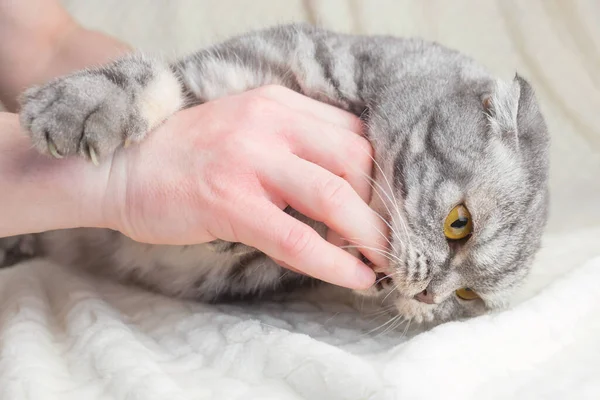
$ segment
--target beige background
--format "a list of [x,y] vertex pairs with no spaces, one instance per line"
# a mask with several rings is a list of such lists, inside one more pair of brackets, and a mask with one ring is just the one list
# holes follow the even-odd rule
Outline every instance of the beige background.
[[571,1],[567,0],[425,0],[421,1],[393,0],[178,0],[65,0],[64,4],[83,24],[112,34],[143,50],[176,56],[187,53],[213,42],[253,28],[294,21],[316,22],[335,30],[371,34],[415,35],[438,41],[469,54],[502,77],[510,78],[517,71],[527,77],[537,90],[553,138],[551,177],[552,203],[549,231],[556,233],[600,224],[600,0]]

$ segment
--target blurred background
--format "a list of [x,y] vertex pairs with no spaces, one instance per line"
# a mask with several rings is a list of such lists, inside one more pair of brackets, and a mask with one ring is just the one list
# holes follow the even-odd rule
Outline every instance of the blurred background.
[[364,34],[388,34],[404,36],[418,36],[437,41],[467,53],[501,77],[511,79],[516,71],[525,76],[535,87],[552,136],[551,184],[552,196],[551,216],[548,232],[559,233],[600,225],[600,0],[451,0],[251,0],[63,0],[64,5],[83,25],[109,33],[145,51],[176,57],[247,30],[295,21],[316,23],[333,30]]

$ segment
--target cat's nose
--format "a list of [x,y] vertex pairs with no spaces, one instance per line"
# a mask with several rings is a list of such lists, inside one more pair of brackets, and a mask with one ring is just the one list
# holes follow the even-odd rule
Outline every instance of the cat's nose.
[[434,297],[432,291],[426,289],[414,296],[415,299],[420,302],[428,304],[434,304]]

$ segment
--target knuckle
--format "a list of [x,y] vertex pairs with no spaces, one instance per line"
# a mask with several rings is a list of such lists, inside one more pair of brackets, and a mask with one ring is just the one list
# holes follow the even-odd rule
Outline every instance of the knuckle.
[[276,98],[284,95],[291,90],[286,87],[274,84],[269,84],[260,87],[256,89],[256,93],[261,96],[269,98]]
[[260,96],[250,96],[244,103],[242,107],[240,119],[238,121],[242,124],[254,124],[258,121],[260,121],[270,117],[276,114],[276,103],[272,100],[268,98]]
[[321,205],[324,211],[328,212],[337,210],[343,206],[347,199],[351,188],[347,182],[341,178],[337,177],[332,177],[323,183],[323,184],[319,191],[322,204]]
[[231,167],[235,166],[240,167],[256,165],[258,158],[262,152],[261,149],[261,145],[263,145],[261,138],[251,134],[250,132],[245,132],[249,135],[232,135],[223,141],[223,142],[220,146],[222,150],[220,156],[222,160],[228,162]]
[[226,167],[217,163],[212,163],[205,166],[202,186],[204,186],[208,192],[209,197],[225,204],[233,203],[236,196],[236,189],[237,187]]
[[369,141],[362,137],[358,136],[358,137],[350,142],[347,149],[348,155],[348,159],[352,160],[353,164],[361,170],[361,171],[366,174],[370,176],[373,164],[374,151]]
[[[260,128],[261,124],[257,124],[255,120],[251,120],[245,120],[237,121],[225,131],[220,136],[216,141],[211,144],[211,149],[216,153],[215,156],[222,162],[238,165],[247,165],[249,161],[256,158],[256,153],[260,151],[262,145],[264,145],[262,138],[263,132]],[[204,147],[204,144],[199,145]]]
[[235,160],[239,160],[240,155],[243,154],[243,150],[247,145],[247,140],[241,135],[234,133],[223,137],[221,142],[218,147],[220,151],[219,157],[224,160],[231,162]]
[[295,258],[309,250],[313,242],[314,238],[313,232],[306,226],[301,223],[296,223],[283,238],[281,243],[281,247],[284,253],[293,258]]
[[212,164],[207,164],[204,169],[204,173],[203,180],[212,197],[217,198],[223,198],[228,194],[229,190],[228,185],[223,182],[227,182],[224,178],[222,169],[218,165]]
[[373,148],[368,140],[360,136],[356,136],[354,140],[350,141],[348,150],[353,160],[355,159],[361,162],[366,162],[371,163],[374,152]]
[[364,154],[366,157],[370,159],[374,154],[374,152],[373,148],[371,144],[368,140],[363,137],[359,136],[355,142],[355,146],[357,150]]

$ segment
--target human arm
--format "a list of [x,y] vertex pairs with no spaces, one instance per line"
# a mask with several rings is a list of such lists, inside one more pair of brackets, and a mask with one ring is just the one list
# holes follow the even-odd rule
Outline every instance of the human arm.
[[94,193],[93,186],[107,173],[79,159],[71,159],[60,162],[41,155],[32,149],[29,137],[21,128],[16,114],[0,112],[0,188],[3,194],[0,198],[0,237],[58,229],[86,226],[104,226],[99,205],[101,201]]
[[50,79],[82,68],[105,63],[128,52],[129,46],[105,34],[84,28],[75,21],[56,0],[29,0],[25,1],[7,0],[0,0],[0,100],[9,111],[15,112],[18,108],[17,96],[28,87],[45,82]]
[[[352,287],[366,287],[373,281],[373,274],[366,266],[338,248],[326,243],[304,225],[292,220],[279,210],[297,194],[314,194],[312,203],[304,206],[350,238],[376,238],[372,227],[381,227],[382,222],[370,214],[365,202],[369,195],[365,176],[360,184],[355,173],[352,186],[363,185],[358,191],[363,197],[362,202],[336,174],[343,174],[332,165],[317,167],[311,160],[294,169],[295,175],[283,182],[297,185],[284,187],[271,183],[270,188],[263,188],[260,206],[268,208],[274,220],[268,222],[249,209],[244,215],[234,214],[240,200],[214,201],[194,191],[184,193],[191,202],[184,204],[178,203],[180,191],[165,191],[172,186],[172,176],[185,172],[189,179],[198,178],[207,171],[190,169],[190,165],[181,164],[181,160],[194,161],[188,156],[200,134],[193,127],[202,121],[202,126],[215,125],[215,113],[206,114],[207,105],[180,113],[188,118],[177,115],[151,135],[149,139],[160,137],[169,139],[168,143],[144,153],[135,153],[151,145],[143,142],[141,147],[118,153],[114,159],[95,169],[91,164],[72,159],[58,161],[38,156],[26,143],[14,115],[4,114],[0,130],[19,134],[19,139],[8,138],[3,151],[14,155],[7,158],[0,171],[12,171],[2,180],[2,187],[20,189],[4,200],[3,208],[10,215],[2,226],[1,236],[12,234],[76,227],[107,227],[118,230],[140,241],[166,244],[200,243],[217,238],[232,240],[245,236],[244,242],[260,249],[290,267],[334,283]],[[43,33],[28,33],[35,44],[21,43],[42,53],[24,52],[17,47],[17,57],[5,49],[16,45],[2,43],[4,52],[10,53],[11,62],[5,62],[3,68],[20,62],[20,68],[9,68],[0,85],[3,97],[16,109],[15,95],[26,87],[65,72],[92,64],[101,63],[127,49],[110,38],[72,26],[70,18],[59,11],[46,10],[47,20],[63,21],[52,25]],[[141,172],[147,170],[146,165],[129,162],[132,155],[157,154],[157,151],[176,156],[161,164],[160,172],[166,173],[163,180],[145,181],[148,185],[140,190]],[[181,233],[181,217],[201,212],[222,218],[212,220],[212,224],[221,224],[231,218],[232,229],[228,232],[198,224]],[[290,123],[284,119],[277,125],[254,114],[247,127],[258,127],[267,122],[276,132]],[[281,179],[275,164],[258,166],[251,163],[262,159],[247,160],[256,173],[259,168],[274,180]],[[146,209],[123,195],[119,189],[127,186],[136,182],[138,199],[146,203]],[[306,98],[325,119],[339,111]],[[237,188],[241,183],[233,170],[226,168],[222,172],[231,173],[228,188]],[[189,130],[188,141],[172,141],[183,125]],[[115,178],[113,166],[124,163],[130,167],[119,179]],[[216,108],[226,110],[232,106],[231,99],[223,99]],[[325,184],[325,191],[334,189],[335,199],[319,196]],[[284,109],[290,98],[274,100],[277,109]],[[370,159],[361,165],[361,174],[370,174]],[[229,127],[238,135],[243,135],[245,126]],[[357,133],[345,128],[344,138],[357,137]],[[356,126],[357,119],[345,113],[343,118]],[[221,112],[222,121],[231,122],[231,113]],[[323,159],[336,159],[329,149],[322,154]],[[215,204],[227,204],[229,208],[214,212]],[[245,96],[242,103],[250,104],[256,93]],[[163,194],[148,203],[148,193]],[[174,209],[174,214],[163,215],[164,207]],[[326,208],[329,199],[340,207]],[[377,239],[366,243],[358,239],[358,244],[375,244]],[[199,208],[201,202],[209,202],[209,207]],[[249,220],[234,219],[245,216],[255,216]],[[237,154],[227,154],[233,160],[239,159]],[[17,184],[24,178],[30,185]],[[12,2],[0,0],[3,7]],[[311,181],[302,178],[319,176]],[[47,21],[35,27],[46,26]],[[44,50],[49,45],[53,51]],[[48,43],[48,37],[56,38]],[[364,160],[368,151],[361,155]]]
[[[0,236],[77,227],[105,227],[120,231],[140,242],[177,245],[207,242],[217,238],[249,244],[296,270],[339,285],[357,288],[369,287],[373,279],[372,271],[348,253],[328,243],[306,225],[280,211],[290,202],[307,215],[323,221],[348,237],[360,237],[363,243],[378,235],[381,223],[360,196],[369,197],[367,185],[355,191],[339,174],[356,183],[370,173],[369,143],[359,136],[356,117],[284,89],[259,90],[207,103],[178,113],[137,146],[121,151],[97,167],[81,158],[52,159],[34,152],[12,113],[0,114],[0,129],[9,133],[1,135],[0,185],[7,192],[0,199],[1,221]],[[318,134],[326,130],[338,148],[332,155],[316,141],[302,141],[310,131]],[[346,159],[352,159],[361,169],[349,168]],[[227,117],[233,114],[239,117],[234,120]],[[317,165],[325,164],[332,172]],[[266,111],[272,118],[263,118]]]
[[[88,196],[88,186],[97,180],[98,171],[80,160],[72,159],[60,163],[40,155],[32,149],[30,138],[20,125],[18,115],[3,111],[0,115],[0,186],[5,194],[0,201],[0,209],[4,210],[0,223],[0,237],[25,233],[31,233],[54,229],[102,225],[101,216],[94,217],[93,210],[98,209],[93,203],[92,196]],[[24,89],[77,69],[106,62],[127,52],[128,46],[106,35],[85,29],[76,23],[57,1],[41,0],[16,1],[10,0],[0,0],[0,100],[9,111],[15,111],[19,108],[17,98]]]

